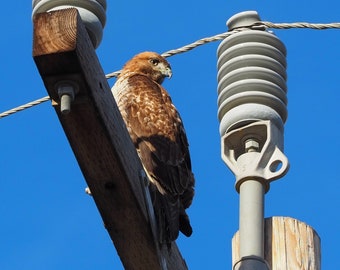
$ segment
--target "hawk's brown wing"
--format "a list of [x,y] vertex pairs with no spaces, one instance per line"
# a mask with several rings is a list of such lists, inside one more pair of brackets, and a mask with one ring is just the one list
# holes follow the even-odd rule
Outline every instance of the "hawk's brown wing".
[[[193,186],[193,179],[187,139],[181,119],[168,94],[162,86],[154,82],[147,77],[142,75],[135,75],[127,78],[129,91],[125,94],[127,96],[118,101],[118,105],[124,112],[123,116],[132,139],[137,148],[144,166],[152,177],[171,195],[182,195],[189,187]],[[190,206],[186,202],[186,207]]]
[[186,235],[191,235],[191,229],[189,221],[184,209],[190,206],[194,193],[194,178],[191,169],[191,164],[188,147],[188,142],[181,119],[168,94],[164,88],[144,75],[134,74],[117,83],[116,87],[120,87],[125,89],[116,89],[116,99],[121,112],[133,142],[135,145],[144,167],[149,175],[151,181],[162,195],[162,197],[154,196],[154,202],[161,202],[161,207],[159,215],[163,215],[167,216],[168,222],[172,223],[170,230],[171,240],[176,239],[178,234],[178,228]]

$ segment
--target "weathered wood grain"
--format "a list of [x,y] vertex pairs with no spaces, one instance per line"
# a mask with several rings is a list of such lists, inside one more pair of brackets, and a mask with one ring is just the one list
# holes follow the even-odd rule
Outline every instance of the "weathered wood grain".
[[[305,223],[289,217],[272,217],[265,219],[265,259],[269,265],[271,270],[321,270],[321,261],[320,238],[313,228]],[[237,232],[234,236],[232,242],[232,258],[233,266],[239,259],[239,233]]]

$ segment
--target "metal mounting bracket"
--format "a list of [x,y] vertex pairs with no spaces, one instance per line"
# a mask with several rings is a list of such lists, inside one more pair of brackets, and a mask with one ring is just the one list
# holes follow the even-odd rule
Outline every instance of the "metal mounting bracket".
[[283,132],[274,124],[270,121],[266,120],[261,120],[233,130],[225,134],[222,138],[222,158],[227,165],[234,174],[236,178],[236,182],[235,186],[238,193],[241,184],[248,179],[255,179],[264,183],[266,193],[269,189],[269,183],[285,175],[289,168],[289,163],[287,158],[283,153]]

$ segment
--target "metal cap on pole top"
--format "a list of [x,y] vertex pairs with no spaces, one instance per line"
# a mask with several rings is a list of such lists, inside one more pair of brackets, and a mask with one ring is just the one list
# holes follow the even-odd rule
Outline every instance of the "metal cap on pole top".
[[283,152],[283,138],[284,124],[287,118],[286,51],[284,44],[273,34],[262,28],[253,29],[249,26],[260,21],[259,15],[254,11],[247,11],[235,15],[228,20],[227,24],[230,30],[239,29],[237,33],[231,35],[223,40],[217,49],[218,61],[218,117],[220,121],[221,146],[222,158],[234,174],[236,178],[236,189],[240,194],[240,247],[240,261],[233,266],[234,269],[269,269],[264,259],[264,194],[269,190],[270,182],[283,176],[288,171],[289,165],[288,160]]

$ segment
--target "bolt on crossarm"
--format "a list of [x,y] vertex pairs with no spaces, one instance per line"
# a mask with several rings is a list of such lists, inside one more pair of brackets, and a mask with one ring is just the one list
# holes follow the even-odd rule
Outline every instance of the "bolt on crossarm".
[[236,190],[240,193],[239,229],[240,241],[239,248],[240,260],[233,265],[233,269],[242,270],[254,269],[259,270],[270,269],[264,258],[264,195],[269,189],[270,182],[281,177],[288,171],[289,165],[288,160],[283,153],[283,137],[284,123],[287,117],[286,76],[286,49],[282,42],[272,34],[262,29],[250,29],[248,26],[261,20],[256,11],[247,11],[235,15],[228,20],[227,24],[230,30],[237,29],[243,30],[228,37],[222,41],[218,49],[218,115],[220,123],[222,158],[234,174],[236,178]]

